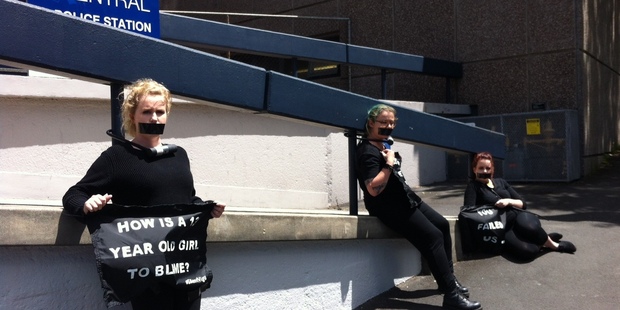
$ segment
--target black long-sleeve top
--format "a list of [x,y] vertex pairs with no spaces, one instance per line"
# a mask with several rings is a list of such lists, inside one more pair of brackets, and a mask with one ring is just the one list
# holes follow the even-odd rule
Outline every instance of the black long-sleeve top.
[[76,184],[68,189],[63,198],[63,207],[67,212],[77,215],[83,215],[83,205],[93,194],[111,194],[113,203],[123,205],[152,206],[167,204],[198,203],[203,201],[195,195],[195,190],[188,157],[186,151],[179,146],[176,152],[150,158],[143,152],[128,145],[113,145],[102,153],[91,166],[84,177]]
[[501,178],[494,178],[492,181],[495,188],[490,188],[487,184],[474,180],[469,182],[464,194],[464,201],[463,208],[485,205],[494,205],[499,200],[503,198],[518,199],[522,201],[523,205],[522,209],[526,210],[526,202],[507,181]]
[[[420,197],[404,183],[404,178],[400,169],[401,163],[399,162],[394,164],[393,171],[390,175],[387,184],[381,193],[375,196],[371,195],[366,186],[365,181],[376,177],[386,164],[386,162],[380,150],[365,140],[358,144],[356,151],[356,158],[357,162],[356,169],[359,185],[364,194],[364,200],[366,208],[371,215],[379,217],[408,218],[413,211],[412,206],[412,200],[417,203],[421,202]],[[398,173],[402,178],[402,183],[397,175]]]

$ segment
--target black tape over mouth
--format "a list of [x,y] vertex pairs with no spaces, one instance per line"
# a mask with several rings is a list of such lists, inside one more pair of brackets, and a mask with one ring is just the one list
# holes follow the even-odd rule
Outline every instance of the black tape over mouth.
[[491,173],[478,173],[476,174],[477,178],[482,179],[490,179],[491,177]]
[[390,136],[393,130],[394,129],[388,128],[379,128],[378,130],[378,134],[381,135],[386,136]]
[[139,123],[139,129],[140,133],[145,134],[156,134],[160,135],[163,134],[164,130],[165,124],[150,123]]

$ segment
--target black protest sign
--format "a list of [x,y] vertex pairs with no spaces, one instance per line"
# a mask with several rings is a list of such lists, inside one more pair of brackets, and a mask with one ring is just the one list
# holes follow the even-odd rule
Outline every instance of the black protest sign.
[[487,206],[463,207],[459,213],[458,218],[458,224],[460,228],[463,252],[467,253],[472,252],[481,252],[491,254],[499,254],[503,246],[504,242],[506,219],[505,209],[499,209],[491,205]]
[[156,292],[161,289],[172,288],[190,291],[209,288],[212,276],[206,262],[206,243],[208,222],[214,203],[208,202],[199,204],[186,204],[151,206],[124,206],[112,204],[107,205],[100,211],[87,214],[86,220],[93,244],[99,273],[104,293],[104,298],[109,308],[129,301],[135,296],[150,288]]

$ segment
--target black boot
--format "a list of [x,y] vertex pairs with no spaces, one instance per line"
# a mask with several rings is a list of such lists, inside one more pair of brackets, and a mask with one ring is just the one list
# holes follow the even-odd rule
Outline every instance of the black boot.
[[[469,291],[467,287],[464,287],[455,277],[455,283],[458,293],[468,298],[469,298]],[[450,293],[449,289],[446,288],[440,285],[437,289],[445,294],[446,294]]]
[[442,307],[445,309],[462,310],[482,310],[482,307],[480,303],[475,301],[471,301],[467,298],[458,293],[458,289],[456,289],[452,292],[444,295],[443,303]]
[[455,282],[458,293],[459,293],[464,296],[468,298],[470,296],[468,288],[464,286],[455,278]]

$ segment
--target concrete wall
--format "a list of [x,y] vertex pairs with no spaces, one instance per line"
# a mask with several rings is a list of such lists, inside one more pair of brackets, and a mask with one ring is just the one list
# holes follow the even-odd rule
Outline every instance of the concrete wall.
[[[419,252],[403,239],[367,241],[215,243],[208,243],[208,263],[214,273],[213,287],[202,294],[202,309],[350,309],[420,272]],[[91,246],[0,246],[0,287],[3,291],[0,301],[0,309],[24,310],[29,309],[106,309]],[[132,309],[128,304],[112,309]]]
[[[206,199],[220,200],[237,207],[316,209],[348,207],[348,179],[347,140],[341,131],[274,117],[221,109],[176,100],[164,134],[164,141],[182,146],[188,151],[198,195]],[[104,132],[110,128],[109,86],[47,76],[28,77],[0,76],[0,105],[4,112],[0,114],[0,201],[35,201],[39,204],[58,204],[67,188],[79,180],[99,154],[110,145],[110,139]],[[445,173],[429,173],[418,168],[417,154],[429,154],[423,148],[397,142],[393,147],[403,155],[406,164],[404,170],[412,186],[445,180]],[[436,166],[436,171],[444,171],[445,162],[435,161],[424,165],[426,170]],[[437,156],[422,155],[429,159]],[[429,174],[420,178],[420,173]]]
[[[176,104],[173,108],[165,133],[166,141],[186,148],[190,157],[198,195],[206,198],[211,197],[238,206],[253,206],[274,205],[275,200],[284,203],[296,201],[299,208],[326,208],[329,204],[330,189],[326,180],[333,173],[337,176],[346,171],[346,164],[338,171],[327,170],[333,159],[327,148],[330,138],[330,132],[321,128],[238,112],[216,109],[202,105]],[[76,98],[66,97],[59,99],[12,97],[2,99],[2,143],[0,153],[3,159],[0,168],[4,180],[11,180],[7,186],[3,186],[0,198],[12,199],[59,200],[70,185],[78,181],[98,155],[110,145],[110,138],[104,134],[110,126],[109,90],[102,86],[101,94],[106,94],[108,98]],[[17,77],[26,82],[18,86],[25,87],[42,85],[54,78],[41,78],[34,82],[28,78]],[[83,83],[72,81],[66,81],[60,88],[70,88],[75,91]],[[346,181],[346,174],[342,179],[332,183],[338,184]],[[300,168],[301,160],[306,164]]]
[[[271,210],[262,212],[229,210],[221,218],[210,221],[208,231],[208,263],[214,273],[213,287],[203,294],[202,309],[352,309],[369,299],[420,273],[422,269],[420,254],[413,246],[386,227],[377,218],[365,215],[354,216],[332,210],[296,212]],[[90,237],[84,226],[72,217],[63,216],[61,206],[0,205],[0,288],[4,292],[0,297],[0,309],[104,309],[103,294],[97,272]],[[456,240],[455,217],[450,217],[451,233]],[[453,261],[457,259],[458,248],[453,248]],[[130,309],[129,305],[117,309]]]
[[504,1],[500,2],[463,0],[455,2],[457,9],[457,61],[464,62],[464,77],[459,84],[459,103],[478,104],[480,115],[526,112],[540,105],[550,109],[571,109],[579,111],[582,148],[582,172],[587,175],[596,169],[606,153],[618,146],[620,116],[618,112],[619,96],[619,75],[617,55],[620,50],[620,42],[614,34],[620,15],[620,1]]
[[575,35],[578,25],[575,17],[579,9],[573,1],[504,1],[500,2],[486,1],[466,1],[456,1],[457,60],[464,62],[464,77],[459,86],[459,102],[477,104],[481,115],[525,112],[532,111],[533,104],[544,104],[549,109],[579,109],[580,101],[578,95],[578,78],[581,74],[576,67],[576,49],[577,39]]
[[583,76],[580,90],[583,101],[584,147],[584,166],[587,171],[593,171],[603,159],[600,154],[609,151],[610,147],[618,147],[620,134],[620,60],[617,56],[620,52],[620,39],[618,35],[618,29],[620,21],[620,1],[605,1],[585,0],[581,5],[582,14],[580,18],[584,23],[577,35],[583,39],[579,47],[581,52],[577,62],[577,68],[583,71]]

